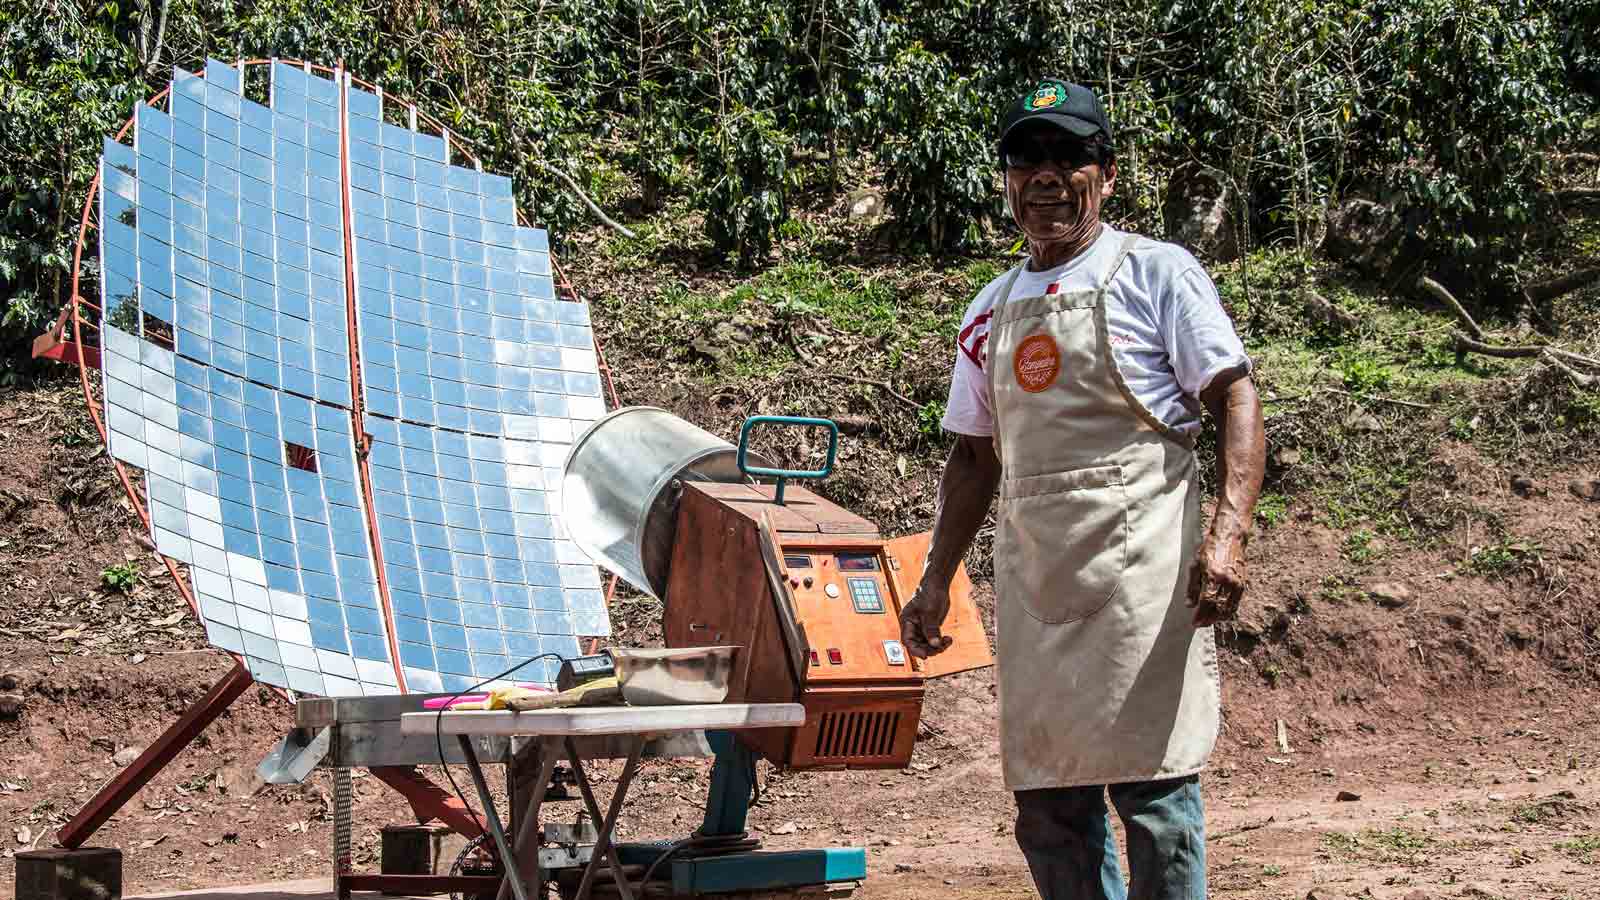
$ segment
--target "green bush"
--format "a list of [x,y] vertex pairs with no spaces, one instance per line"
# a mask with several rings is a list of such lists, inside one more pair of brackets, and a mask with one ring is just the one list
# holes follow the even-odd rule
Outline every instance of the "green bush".
[[[840,176],[881,177],[903,243],[941,254],[980,246],[992,228],[1007,232],[994,157],[996,112],[1044,74],[1085,82],[1102,94],[1116,126],[1121,184],[1109,212],[1120,223],[1159,235],[1161,205],[1178,165],[1194,161],[1221,169],[1236,187],[1246,244],[1316,245],[1326,204],[1360,193],[1397,207],[1434,258],[1490,284],[1511,279],[1549,212],[1549,152],[1591,143],[1600,99],[1600,5],[1596,0],[1332,0],[1112,0],[1067,8],[1012,0],[796,0],[552,0],[366,6],[323,0],[155,4],[68,0],[43,6],[12,3],[0,9],[0,273],[0,340],[22,349],[68,298],[72,241],[103,136],[115,130],[139,100],[164,88],[173,62],[194,69],[205,56],[227,59],[275,56],[344,64],[353,74],[418,103],[479,151],[485,168],[513,175],[522,210],[560,237],[590,217],[554,169],[601,198],[614,216],[679,202],[704,216],[710,241],[748,266],[757,264],[780,239],[800,184],[840,188]],[[826,180],[807,161],[827,160]]]
[[993,97],[986,96],[974,78],[958,74],[958,67],[939,55],[915,45],[902,51],[879,75],[884,140],[878,151],[886,170],[887,198],[904,231],[921,239],[931,251],[977,245],[984,225],[999,212],[994,142]]

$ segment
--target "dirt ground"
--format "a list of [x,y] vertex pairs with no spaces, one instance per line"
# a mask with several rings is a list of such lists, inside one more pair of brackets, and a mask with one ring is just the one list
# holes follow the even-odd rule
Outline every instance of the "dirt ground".
[[[1460,561],[1488,530],[1438,545],[1365,547],[1359,565],[1350,560],[1347,538],[1296,508],[1252,543],[1254,584],[1238,624],[1222,630],[1225,728],[1212,768],[1205,776],[1212,895],[1247,900],[1316,897],[1600,898],[1600,695],[1595,678],[1600,574],[1600,506],[1567,492],[1568,481],[1595,476],[1589,460],[1526,473],[1535,489],[1512,492],[1508,472],[1482,462],[1467,448],[1445,445],[1437,464],[1484,518],[1538,551],[1512,555],[1494,571],[1466,573]],[[129,758],[226,672],[228,660],[208,649],[138,532],[98,449],[67,430],[82,415],[67,388],[0,394],[0,674],[13,674],[25,707],[0,727],[0,896],[11,896],[15,851],[52,845],[55,830]],[[871,900],[1034,896],[1011,831],[1014,809],[1000,782],[992,671],[981,669],[931,684],[915,759],[904,772],[762,773],[762,798],[751,823],[768,847],[866,845],[872,870],[862,896]],[[265,787],[253,768],[291,721],[289,706],[268,691],[253,688],[96,836],[93,843],[124,850],[128,894],[316,876],[330,870],[329,783],[322,773],[300,787]],[[703,760],[648,763],[625,812],[625,839],[683,836],[699,824],[708,779]],[[379,828],[408,818],[402,801],[369,776],[356,778],[356,863],[376,871]],[[101,569],[129,560],[144,574],[130,596],[100,588]],[[630,640],[648,640],[648,607],[631,603],[616,614]]]

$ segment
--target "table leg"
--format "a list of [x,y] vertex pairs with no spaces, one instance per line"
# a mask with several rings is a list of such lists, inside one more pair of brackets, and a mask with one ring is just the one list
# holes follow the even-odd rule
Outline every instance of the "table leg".
[[505,878],[510,884],[515,900],[529,900],[520,873],[513,850],[502,826],[493,797],[490,792],[470,737],[466,735],[457,735],[458,741],[462,749],[466,764],[479,796],[490,831],[498,850]]
[[646,738],[642,736],[632,738],[628,759],[615,787],[609,810],[603,820],[574,743],[569,737],[566,746],[576,779],[591,816],[601,823],[592,857],[585,868],[575,900],[587,900],[599,862],[604,858],[612,871],[623,900],[635,900],[619,858],[611,844],[611,837],[628,787],[636,773]]
[[[520,863],[531,839],[536,849],[533,858],[533,885],[540,885],[544,883],[543,873],[538,861],[536,836],[539,830],[539,816],[558,757],[556,741],[539,740],[540,769],[528,807],[515,817],[517,821],[517,831],[514,850]],[[495,900],[507,900],[510,887],[509,880],[502,882]]]

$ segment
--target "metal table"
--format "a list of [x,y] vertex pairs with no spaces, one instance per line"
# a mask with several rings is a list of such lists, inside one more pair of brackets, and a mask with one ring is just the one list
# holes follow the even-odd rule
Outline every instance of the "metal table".
[[[528,886],[543,883],[536,856],[533,882],[524,882],[517,862],[538,828],[538,816],[555,762],[564,750],[592,820],[600,824],[592,856],[585,865],[576,898],[588,900],[600,862],[605,860],[624,900],[635,899],[612,842],[612,834],[629,785],[635,774],[646,743],[657,735],[706,730],[734,730],[801,726],[806,718],[801,704],[768,704],[714,704],[647,707],[603,707],[541,710],[525,712],[497,711],[412,712],[401,715],[401,732],[408,736],[441,734],[455,736],[482,804],[505,871],[498,897],[504,900],[508,891],[518,900],[529,900]],[[524,736],[539,744],[541,769],[526,811],[518,817],[514,843],[505,833],[478,758],[472,738]],[[627,760],[606,813],[602,816],[583,767],[578,737],[621,736],[627,744]]]
[[[485,890],[481,876],[418,874],[356,874],[350,856],[353,827],[351,769],[363,768],[406,798],[420,822],[435,818],[469,840],[488,833],[486,821],[452,794],[424,777],[418,765],[463,765],[467,760],[456,740],[437,742],[433,733],[402,733],[400,719],[406,713],[423,713],[427,700],[451,698],[452,694],[408,694],[357,698],[302,698],[297,702],[295,726],[257,767],[261,779],[272,784],[302,783],[317,767],[329,769],[333,782],[333,870],[336,896],[347,899],[353,891],[374,891],[411,896],[452,892],[468,895]],[[505,765],[508,783],[520,802],[532,794],[534,777],[542,769],[537,743],[529,738],[500,735],[481,735],[473,739],[475,757],[484,765]],[[710,757],[713,751],[702,731],[681,731],[661,735],[645,744],[642,758]],[[626,736],[600,734],[573,738],[585,760],[623,758],[629,754]],[[551,785],[554,768],[545,768],[545,785]],[[514,805],[512,827],[521,827],[514,811],[525,804]]]

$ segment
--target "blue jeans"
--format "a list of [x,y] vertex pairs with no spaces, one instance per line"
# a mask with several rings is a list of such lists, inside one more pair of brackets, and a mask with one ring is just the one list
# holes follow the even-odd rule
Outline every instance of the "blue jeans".
[[[1204,813],[1197,776],[1178,779],[1015,792],[1017,804],[1016,837],[1043,900],[1202,900],[1206,897]],[[1126,831],[1131,882],[1124,886],[1105,798],[1108,792]]]

